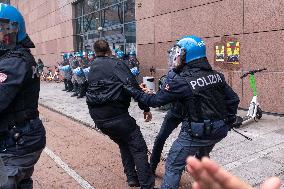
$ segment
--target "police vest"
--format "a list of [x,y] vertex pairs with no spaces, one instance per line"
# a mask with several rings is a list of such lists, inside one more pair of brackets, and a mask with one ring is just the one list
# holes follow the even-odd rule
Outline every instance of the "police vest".
[[[34,58],[31,54],[29,49],[20,49],[18,50],[9,52],[1,58],[1,60],[13,57],[15,57],[23,59],[23,63],[26,64],[27,72],[21,87],[19,91],[15,97],[12,102],[0,115],[1,120],[3,120],[1,124],[5,124],[12,125],[19,123],[26,120],[33,119],[38,117],[38,102],[40,87],[40,80],[35,71],[36,66],[36,62]],[[13,62],[10,63],[13,64]]]
[[205,120],[212,120],[210,121],[223,120],[226,115],[226,97],[224,89],[225,83],[224,77],[219,73],[215,71],[211,70],[199,70],[195,71],[186,71],[180,75],[185,78],[193,94],[193,96],[187,100],[185,104],[186,114],[189,114],[185,117],[189,118],[189,122],[202,122]]

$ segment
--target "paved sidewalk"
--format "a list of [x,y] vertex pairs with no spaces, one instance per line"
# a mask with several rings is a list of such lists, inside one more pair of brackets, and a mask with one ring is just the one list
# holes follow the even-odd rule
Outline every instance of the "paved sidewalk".
[[[249,141],[234,132],[230,132],[228,136],[218,144],[215,147],[211,154],[211,158],[221,164],[226,169],[237,175],[253,185],[259,185],[265,178],[276,175],[281,177],[282,181],[284,181],[284,118],[282,117],[268,115],[264,115],[262,119],[257,123],[253,123],[248,126],[243,128],[239,131],[254,139]],[[94,123],[88,113],[88,109],[84,98],[82,99],[71,97],[71,93],[62,92],[63,84],[45,83],[41,83],[40,104],[50,108],[83,123],[88,126],[95,127]],[[136,120],[141,129],[149,149],[151,150],[155,139],[166,112],[161,111],[157,109],[152,109],[153,119],[151,123],[145,123],[143,119],[143,112],[138,108],[137,103],[133,102],[129,111]],[[179,132],[179,128],[174,131],[167,141],[163,153],[164,157],[166,157],[172,143],[176,138]],[[245,112],[241,111],[238,113],[243,116]],[[284,189],[284,185],[280,188]]]

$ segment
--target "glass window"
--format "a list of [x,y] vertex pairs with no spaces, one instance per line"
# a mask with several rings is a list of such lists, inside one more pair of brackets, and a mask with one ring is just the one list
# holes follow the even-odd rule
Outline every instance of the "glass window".
[[124,22],[127,23],[125,22],[130,22],[135,21],[135,0],[127,0],[124,5],[125,18]]
[[[76,31],[77,49],[89,49],[96,40],[101,38],[107,40],[114,49],[119,47],[124,50],[129,51],[135,49],[136,43],[136,37],[135,14],[135,0],[81,0],[74,3],[75,9],[75,13],[74,26],[76,26]],[[102,30],[99,30],[99,27],[102,27]]]
[[85,1],[81,1],[75,4],[75,18],[76,18],[83,15],[84,14],[83,9],[83,2]]
[[125,33],[126,43],[136,43],[136,25],[134,21],[133,23],[125,24]]
[[123,25],[118,25],[117,27],[109,29],[110,30],[105,30],[103,33],[104,40],[105,38],[108,42],[113,43],[124,43],[125,39],[123,32]]
[[83,31],[83,24],[84,26],[83,21],[83,17],[79,17],[81,18],[74,19],[74,23],[76,27],[76,34],[80,34],[83,33],[84,29]]
[[84,14],[86,14],[99,10],[99,4],[100,4],[99,0],[87,0],[83,1],[84,3]]
[[93,30],[97,30],[97,29],[99,26],[100,25],[99,20],[99,13],[95,12],[96,13],[93,13],[89,15],[84,16],[84,32],[92,31]]
[[102,8],[113,5],[122,1],[123,0],[100,0],[100,4],[101,8]]
[[10,0],[0,0],[0,3],[10,4]]
[[74,19],[76,28],[76,34],[80,34],[95,30],[97,30],[100,25],[99,15],[96,11],[95,13],[81,17]]
[[101,13],[101,23],[103,28],[107,28],[113,26],[111,25],[123,24],[123,9],[122,4],[118,4],[113,6],[102,10]]
[[84,42],[83,37],[82,35],[77,35],[75,36],[76,38],[76,49],[79,51],[83,51],[84,46]]

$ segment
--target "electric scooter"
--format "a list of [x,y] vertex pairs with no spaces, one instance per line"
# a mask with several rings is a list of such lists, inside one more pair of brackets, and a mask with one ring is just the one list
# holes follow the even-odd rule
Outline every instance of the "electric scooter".
[[244,117],[237,116],[237,127],[239,127],[248,123],[252,120],[256,121],[257,122],[262,116],[262,111],[260,107],[260,105],[257,99],[257,95],[255,79],[254,74],[262,71],[267,70],[267,68],[263,68],[263,69],[252,70],[245,73],[240,77],[242,79],[248,76],[249,76],[250,82],[250,86],[253,92],[253,97],[250,103],[248,111],[246,116]]

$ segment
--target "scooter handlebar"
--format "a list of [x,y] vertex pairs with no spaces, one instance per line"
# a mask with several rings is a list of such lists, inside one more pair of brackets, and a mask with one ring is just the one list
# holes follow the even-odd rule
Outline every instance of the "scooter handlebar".
[[240,78],[242,79],[247,76],[251,74],[253,75],[254,74],[258,72],[261,72],[268,69],[266,68],[261,68],[263,69],[251,70],[243,74]]

